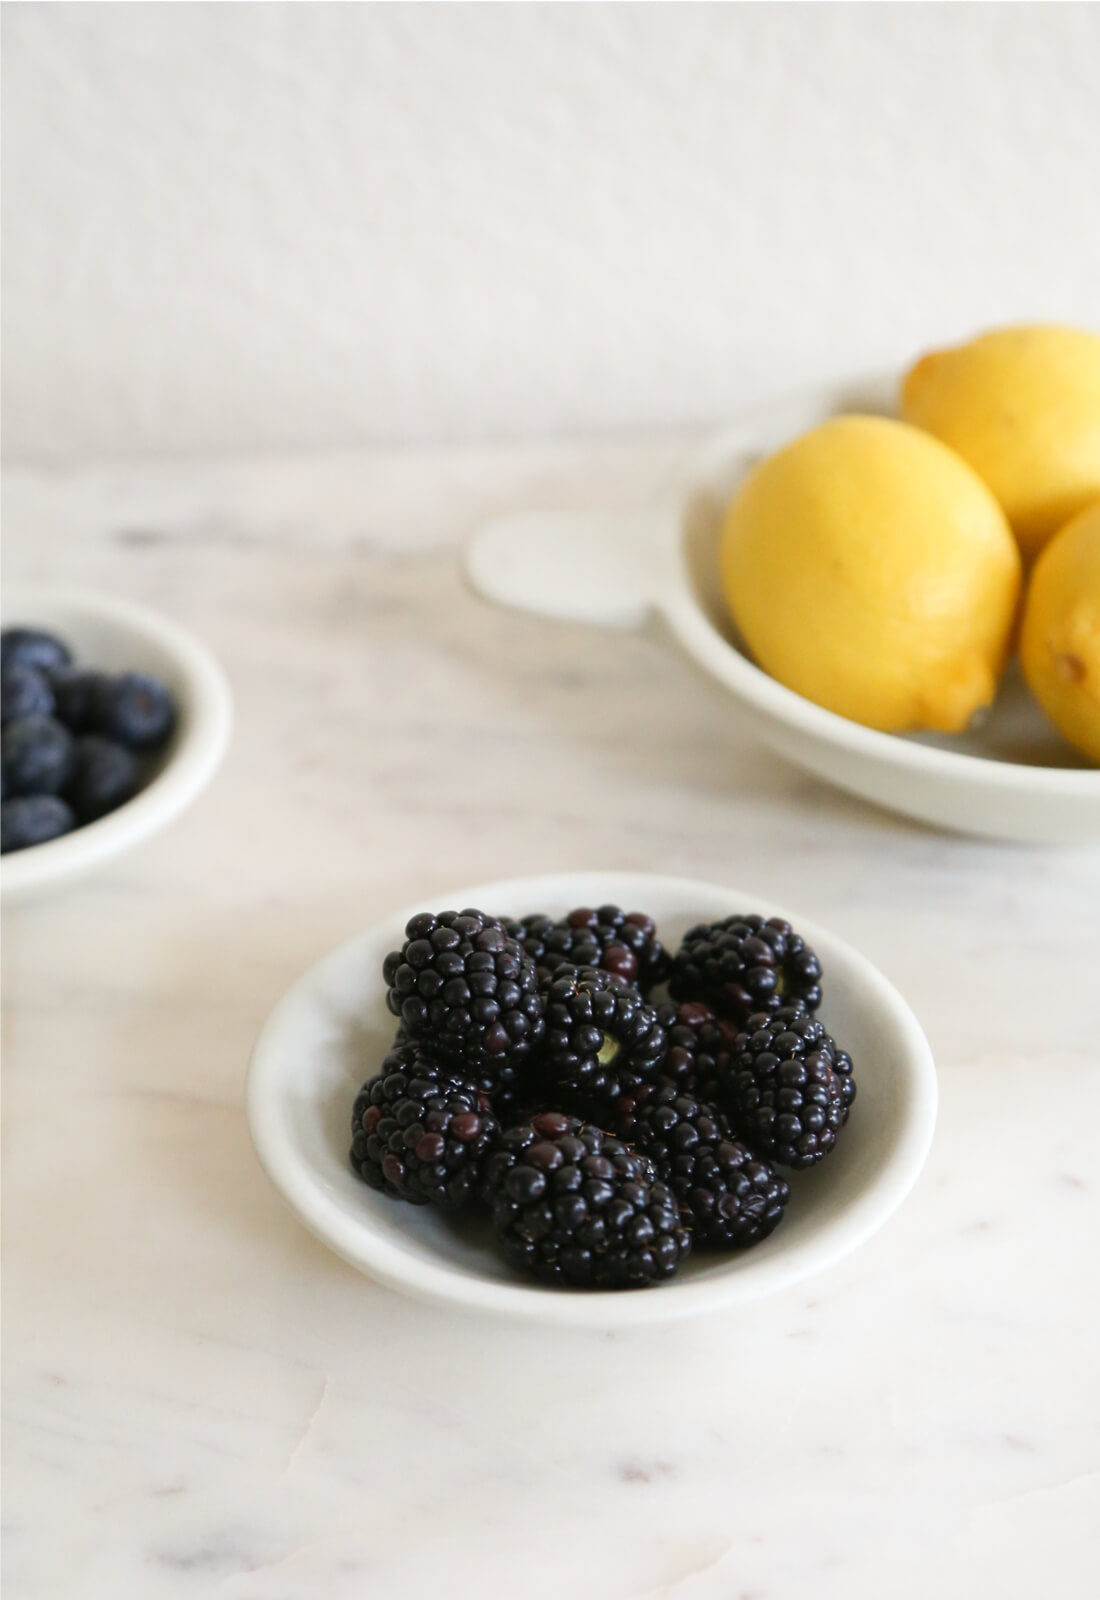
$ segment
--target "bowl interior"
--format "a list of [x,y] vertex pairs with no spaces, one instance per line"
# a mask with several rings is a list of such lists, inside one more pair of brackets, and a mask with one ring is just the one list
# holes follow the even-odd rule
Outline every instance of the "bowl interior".
[[[250,1112],[259,1152],[272,1178],[313,1230],[360,1268],[421,1292],[482,1302],[507,1299],[513,1310],[552,1309],[599,1299],[623,1311],[641,1300],[654,1316],[677,1314],[676,1300],[713,1285],[723,1298],[750,1298],[843,1252],[880,1223],[912,1182],[926,1151],[934,1105],[934,1076],[923,1035],[897,995],[865,960],[819,928],[808,932],[827,973],[822,1017],[855,1059],[859,1095],[838,1149],[819,1169],[795,1176],[787,1215],[776,1233],[745,1254],[694,1256],[673,1282],[643,1295],[571,1295],[523,1282],[497,1254],[480,1213],[460,1223],[433,1210],[396,1203],[361,1184],[348,1165],[351,1108],[359,1086],[379,1068],[396,1026],[386,1007],[380,973],[385,954],[401,941],[404,923],[418,906],[359,935],[309,972],[274,1013],[257,1048],[250,1087]],[[681,880],[617,875],[580,875],[485,887],[445,903],[518,916],[540,910],[559,916],[578,904],[616,903],[654,915],[664,941],[675,945],[693,922],[753,909],[773,911],[731,891]]]
[[[720,586],[718,552],[724,510],[742,480],[757,462],[795,436],[845,410],[895,417],[894,386],[883,383],[856,388],[780,413],[753,438],[751,449],[735,436],[713,443],[699,459],[698,472],[686,501],[683,523],[683,552],[692,595],[711,627],[753,667],[752,657],[730,617]],[[1004,673],[994,704],[981,722],[959,735],[925,732],[888,735],[918,745],[995,762],[1067,770],[1093,770],[1086,758],[1065,740],[1041,710],[1026,685],[1015,656]]]

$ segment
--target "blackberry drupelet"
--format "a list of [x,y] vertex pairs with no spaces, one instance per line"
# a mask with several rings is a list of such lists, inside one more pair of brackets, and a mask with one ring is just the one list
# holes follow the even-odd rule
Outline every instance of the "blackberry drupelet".
[[357,1095],[352,1116],[351,1163],[369,1186],[415,1204],[434,1204],[444,1209],[458,1209],[476,1192],[484,1159],[500,1129],[486,1098],[473,1083],[423,1053],[416,1045],[398,1045],[384,1060],[381,1071],[364,1085]]
[[562,967],[555,973],[545,993],[546,1045],[541,1065],[546,1080],[557,1089],[597,1102],[613,1100],[645,1082],[654,1082],[660,1074],[660,1064],[666,1049],[665,1035],[656,1014],[635,989],[604,970],[594,968]]
[[670,1189],[657,1179],[653,1164],[604,1131],[558,1112],[543,1112],[526,1124],[505,1131],[484,1166],[483,1195],[492,1207],[493,1227],[511,1262],[552,1285],[612,1289],[642,1287],[671,1276],[690,1250],[690,1238]]
[[520,1071],[542,1041],[545,1029],[543,1000],[538,991],[535,964],[498,921],[472,909],[461,912],[422,913],[408,922],[405,945],[387,956],[383,968],[389,1009],[401,1019],[410,1036],[446,1060],[461,1065],[468,1075],[480,1077],[487,1072],[501,1089],[515,1088]]
[[720,1014],[743,1025],[748,1016],[801,1002],[812,1012],[821,1001],[821,966],[815,954],[785,920],[752,914],[732,916],[721,922],[699,925],[689,930],[673,960],[669,985],[672,996],[679,1000],[701,1000],[710,1003]]
[[799,1010],[785,1007],[776,1013],[754,1015],[732,1045],[727,1072],[718,1078],[718,1093],[738,1132],[758,1150],[787,1168],[802,1169],[814,1165],[833,1149],[856,1094],[850,1055],[839,1049],[820,1021]]
[[652,1159],[690,1219],[697,1246],[715,1249],[744,1249],[770,1234],[780,1221],[790,1193],[787,1182],[733,1133],[723,1112],[670,1084],[653,1091],[635,1111],[630,1136],[635,1148]]
[[543,948],[537,959],[540,965],[553,974],[564,965],[600,967],[647,993],[668,974],[669,956],[659,941],[654,920],[641,912],[624,913],[618,906],[604,905],[597,909],[577,908],[547,930],[541,927],[543,919],[526,919],[539,922]]

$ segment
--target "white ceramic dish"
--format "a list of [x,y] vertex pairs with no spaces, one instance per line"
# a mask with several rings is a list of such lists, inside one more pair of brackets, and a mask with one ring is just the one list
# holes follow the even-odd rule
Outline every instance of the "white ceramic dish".
[[232,701],[223,671],[207,648],[178,625],[139,605],[87,590],[13,585],[5,586],[2,611],[4,626],[34,625],[58,633],[70,646],[79,665],[111,671],[146,671],[164,680],[175,693],[180,710],[179,725],[151,781],[137,796],[113,813],[62,838],[2,857],[0,880],[5,905],[64,884],[140,843],[178,816],[210,781],[225,752],[232,726]]
[[930,1047],[909,1007],[870,962],[837,937],[795,915],[789,916],[823,961],[825,994],[821,1016],[853,1055],[859,1092],[837,1150],[819,1168],[794,1177],[788,1213],[774,1234],[746,1253],[698,1255],[668,1284],[636,1292],[564,1292],[521,1280],[497,1254],[483,1218],[460,1223],[435,1211],[394,1201],[364,1186],[348,1165],[351,1108],[359,1086],[376,1070],[393,1036],[395,1021],[386,1009],[380,968],[387,952],[400,944],[407,919],[421,910],[475,906],[495,914],[523,915],[540,909],[561,916],[576,905],[614,903],[653,914],[665,941],[676,944],[691,924],[749,910],[789,915],[738,891],[684,879],[625,873],[582,874],[520,879],[453,891],[388,916],[328,955],[301,978],[273,1010],[254,1049],[248,1083],[248,1116],[257,1153],[272,1182],[309,1230],[352,1265],[383,1283],[425,1299],[552,1324],[629,1325],[673,1319],[753,1300],[826,1268],[874,1233],[904,1199],[921,1170],[931,1143],[938,1099]]
[[693,456],[657,504],[617,515],[530,513],[499,518],[479,531],[467,550],[467,571],[474,586],[490,599],[557,618],[636,628],[657,613],[696,662],[728,688],[764,739],[782,755],[843,788],[934,825],[992,837],[1055,843],[1100,841],[1100,774],[1064,741],[1034,703],[1015,671],[1010,669],[991,717],[981,729],[960,737],[885,734],[863,727],[809,702],[759,670],[740,647],[718,590],[716,550],[721,514],[739,480],[759,457],[839,411],[892,412],[896,381],[823,389],[720,434]]

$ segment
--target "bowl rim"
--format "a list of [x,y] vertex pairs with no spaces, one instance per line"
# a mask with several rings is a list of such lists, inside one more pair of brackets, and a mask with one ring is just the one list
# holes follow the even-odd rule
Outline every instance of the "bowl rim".
[[[851,944],[813,921],[739,889],[702,880],[650,873],[577,871],[500,880],[426,896],[371,923],[309,967],[281,997],[262,1026],[251,1055],[246,1086],[247,1119],[257,1156],[270,1181],[307,1229],[357,1270],[387,1286],[427,1301],[559,1326],[632,1326],[676,1319],[763,1298],[833,1264],[869,1238],[903,1202],[924,1166],[932,1142],[938,1102],[936,1073],[930,1046],[912,1010],[887,978]],[[905,1106],[888,1158],[868,1185],[821,1234],[807,1241],[794,1259],[754,1259],[753,1269],[673,1281],[655,1292],[557,1291],[538,1284],[508,1283],[473,1276],[450,1264],[427,1262],[373,1233],[368,1217],[354,1222],[327,1192],[295,1145],[280,1087],[282,1030],[332,974],[367,946],[397,937],[409,919],[430,903],[453,906],[538,903],[568,882],[580,888],[580,903],[622,903],[639,898],[656,885],[669,894],[727,898],[732,909],[747,903],[763,914],[787,917],[835,967],[838,960],[860,982],[882,1019],[895,1030],[904,1067]]]
[[994,791],[1100,799],[1100,770],[1089,767],[1052,767],[983,756],[922,743],[898,733],[872,729],[816,704],[764,672],[718,628],[700,601],[692,577],[684,522],[691,500],[712,483],[717,468],[761,453],[761,441],[795,436],[813,425],[812,416],[865,412],[896,417],[896,406],[890,410],[898,375],[879,372],[849,381],[808,387],[715,432],[689,453],[677,476],[676,486],[661,497],[675,527],[675,557],[652,590],[652,601],[687,654],[762,715],[818,741],[885,764]]
[[142,842],[168,824],[193,801],[214,775],[228,747],[233,721],[232,697],[225,673],[209,648],[180,624],[135,601],[90,588],[39,583],[11,583],[4,585],[3,608],[4,627],[23,623],[64,632],[63,615],[93,619],[134,638],[150,642],[170,656],[181,677],[185,716],[181,732],[162,768],[136,796],[115,811],[60,838],[4,856],[0,869],[0,891],[6,904],[66,882]]

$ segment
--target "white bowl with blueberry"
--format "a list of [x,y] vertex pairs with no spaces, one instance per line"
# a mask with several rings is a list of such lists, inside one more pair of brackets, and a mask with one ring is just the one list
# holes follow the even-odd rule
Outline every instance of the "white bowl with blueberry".
[[60,885],[136,845],[178,816],[208,783],[225,752],[232,724],[231,698],[223,672],[207,648],[178,625],[132,602],[84,590],[8,585],[4,592],[2,648],[2,784],[3,864],[0,877],[5,904]]

